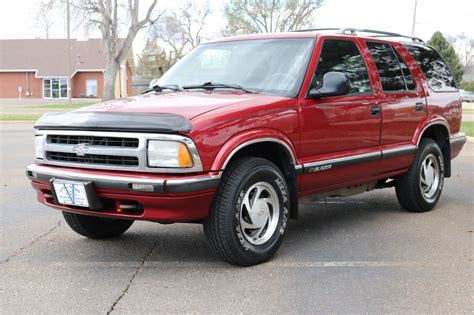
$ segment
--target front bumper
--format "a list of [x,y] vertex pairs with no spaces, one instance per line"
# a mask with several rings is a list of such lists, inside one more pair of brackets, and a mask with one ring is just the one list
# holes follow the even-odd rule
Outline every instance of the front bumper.
[[[28,166],[26,172],[28,177],[32,182],[32,186],[38,191],[38,200],[47,205],[67,211],[90,215],[129,219],[135,219],[169,222],[187,222],[199,220],[207,217],[210,206],[220,179],[220,174],[210,174],[187,176],[160,176],[156,174],[150,174],[123,172],[101,171],[85,169],[75,169],[34,164]],[[58,179],[92,182],[97,198],[101,199],[103,207],[97,210],[61,205],[56,202],[51,186],[51,180]]]

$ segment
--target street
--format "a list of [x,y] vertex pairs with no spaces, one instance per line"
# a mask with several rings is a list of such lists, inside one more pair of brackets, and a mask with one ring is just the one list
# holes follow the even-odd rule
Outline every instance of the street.
[[25,166],[33,161],[33,123],[0,123],[1,177],[0,195],[1,207],[0,227],[1,235],[0,264],[0,308],[2,314],[21,313],[195,313],[415,313],[473,313],[474,279],[473,247],[474,213],[474,144],[468,143],[459,157],[454,160],[452,178],[446,179],[444,190],[437,207],[431,212],[416,214],[403,211],[397,201],[394,189],[378,190],[347,198],[331,198],[305,203],[300,210],[300,219],[292,221],[283,244],[273,259],[256,267],[242,268],[228,265],[212,255],[206,245],[201,226],[196,224],[178,224],[164,225],[148,222],[136,222],[121,238],[110,240],[89,240],[74,233],[65,223],[60,212],[39,204],[25,174]]

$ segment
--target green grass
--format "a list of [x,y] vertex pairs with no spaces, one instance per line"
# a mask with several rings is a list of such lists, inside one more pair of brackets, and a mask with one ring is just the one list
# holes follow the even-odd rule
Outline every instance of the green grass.
[[34,121],[38,119],[43,115],[41,114],[0,114],[0,121]]
[[461,127],[461,131],[465,133],[469,136],[474,137],[474,122],[462,122]]
[[91,103],[87,102],[89,103],[83,103],[65,104],[59,103],[61,104],[48,104],[42,105],[32,106],[20,107],[23,109],[47,110],[59,110],[76,109],[91,105],[95,103]]
[[474,111],[474,109],[468,108],[463,108],[463,110],[461,111],[468,113],[473,113]]

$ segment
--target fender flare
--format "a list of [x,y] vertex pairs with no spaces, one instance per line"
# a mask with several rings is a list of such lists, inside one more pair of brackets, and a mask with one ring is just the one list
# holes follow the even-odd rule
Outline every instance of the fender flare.
[[217,154],[211,168],[214,171],[220,171],[224,170],[234,155],[242,149],[252,144],[264,142],[272,142],[280,144],[285,150],[289,156],[292,163],[295,167],[299,165],[297,158],[296,151],[292,143],[286,135],[274,129],[253,129],[234,135],[233,137],[226,141]]
[[422,121],[416,130],[414,136],[412,140],[412,143],[416,144],[417,149],[418,148],[421,138],[425,131],[429,128],[436,125],[440,125],[446,128],[448,134],[448,138],[450,135],[450,131],[449,124],[446,119],[442,116],[438,115],[434,116],[428,117],[423,121]]

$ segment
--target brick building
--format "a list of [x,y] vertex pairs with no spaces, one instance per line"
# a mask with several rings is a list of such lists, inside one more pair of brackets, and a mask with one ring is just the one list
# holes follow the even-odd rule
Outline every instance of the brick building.
[[[27,39],[25,40],[0,40],[0,98],[33,98],[56,99],[67,98],[68,89],[67,82],[68,73],[71,77],[71,85],[70,89],[72,98],[102,98],[103,80],[103,73],[105,66],[104,42],[100,39],[90,39],[85,41],[71,40],[71,51],[70,70],[68,71],[67,52],[67,39]],[[116,79],[116,89],[115,94],[116,98],[125,97],[132,94],[132,82],[133,54],[131,51],[121,67]]]

